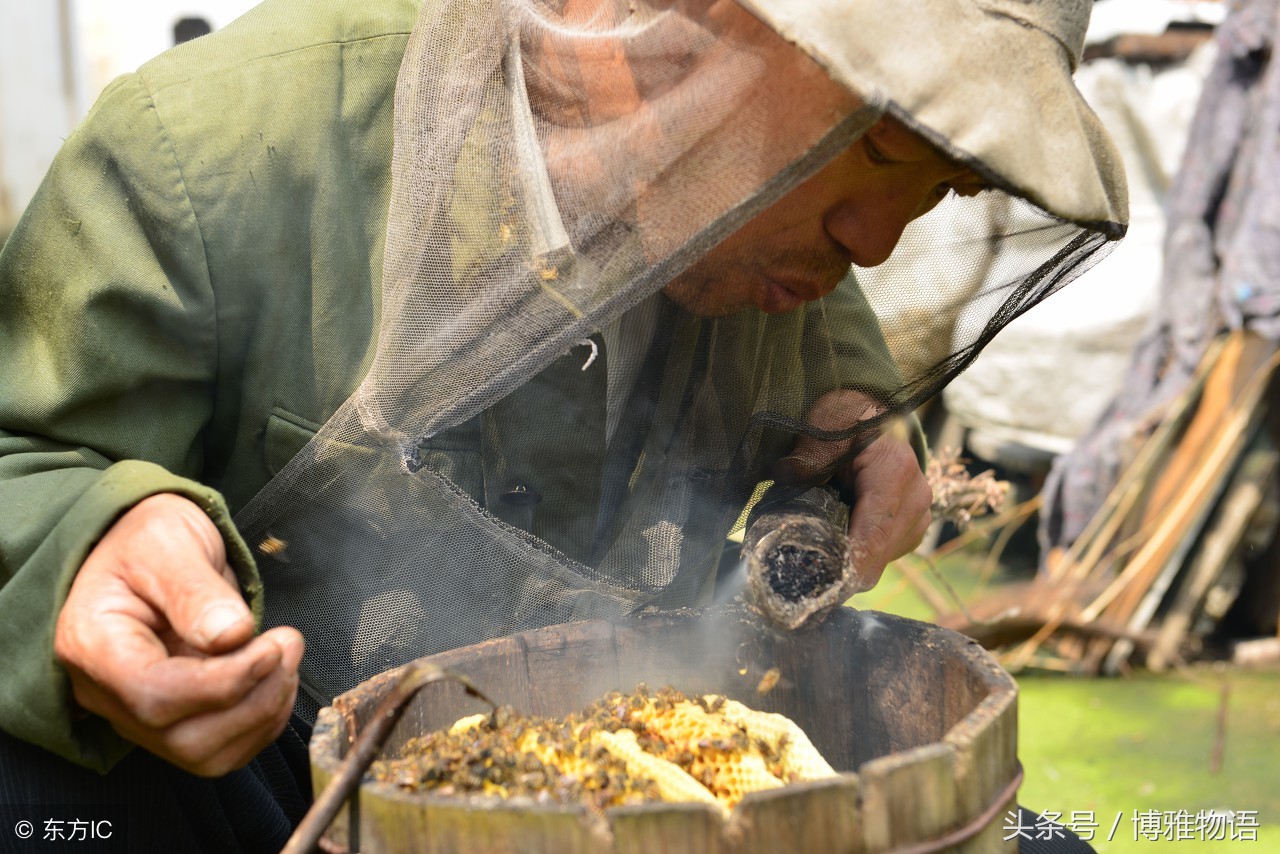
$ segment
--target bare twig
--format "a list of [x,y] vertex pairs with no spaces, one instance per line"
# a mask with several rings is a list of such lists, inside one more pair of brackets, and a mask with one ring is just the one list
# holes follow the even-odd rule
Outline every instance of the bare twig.
[[[914,587],[918,590],[925,602],[935,615],[944,613],[950,610],[951,603],[930,584],[923,577],[916,567],[912,566],[908,560],[900,559],[897,564],[903,575],[909,579]],[[933,565],[931,560],[925,556],[912,554],[905,557],[914,558],[921,561],[927,567],[932,569]],[[947,586],[952,596],[958,602],[958,597]],[[939,577],[934,569],[935,577]]]
[[1042,500],[1039,495],[1032,499],[1015,506],[1013,518],[1001,528],[1000,532],[986,558],[979,573],[977,590],[983,589],[998,566],[1001,558],[1012,537],[1041,506]]
[[954,523],[959,530],[964,531],[975,517],[1001,512],[1010,490],[1009,482],[996,480],[992,469],[973,475],[968,472],[965,459],[954,449],[940,449],[928,462],[926,476],[933,491],[933,513],[935,519],[945,519]]
[[1224,757],[1227,732],[1230,688],[1230,682],[1224,677],[1221,688],[1215,736],[1210,766],[1210,774],[1216,776],[1220,774]]
[[[939,560],[966,547],[972,543],[987,537],[993,532],[1000,529],[1021,513],[1021,508],[1025,505],[1019,504],[1010,509],[1006,509],[997,515],[975,521],[965,530],[952,539],[934,549],[924,552],[917,552],[917,554],[928,554],[935,560]],[[1038,504],[1039,498],[1034,499]]]

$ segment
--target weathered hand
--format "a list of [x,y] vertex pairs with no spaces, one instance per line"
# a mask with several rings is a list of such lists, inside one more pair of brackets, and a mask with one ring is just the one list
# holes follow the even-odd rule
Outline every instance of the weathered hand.
[[83,708],[108,720],[118,733],[164,759],[197,775],[218,776],[242,766],[283,731],[295,701],[303,639],[295,629],[281,626],[255,637],[251,613],[240,593],[218,529],[197,505],[179,496],[164,493],[142,501],[118,519],[84,561],[57,621],[54,652],[69,674],[75,699]]
[[931,522],[932,491],[920,469],[913,448],[896,430],[883,435],[854,458],[836,477],[856,496],[849,524],[850,558],[865,591],[878,582],[887,564],[908,553],[919,545]]
[[[869,589],[878,582],[887,564],[918,547],[931,521],[932,492],[901,424],[887,431],[834,474],[844,488],[855,496],[849,523],[850,557],[860,585],[849,594]],[[879,411],[867,396],[852,390],[837,390],[822,396],[810,411],[808,421],[823,430],[839,430],[876,415]],[[775,467],[775,477],[782,482],[805,479],[822,470],[849,450],[852,441],[823,442],[802,436],[793,452]]]

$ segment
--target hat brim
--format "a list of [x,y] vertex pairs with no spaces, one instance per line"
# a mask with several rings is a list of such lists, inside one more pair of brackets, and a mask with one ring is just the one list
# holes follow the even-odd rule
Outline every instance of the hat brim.
[[1057,217],[1120,237],[1128,223],[1127,186],[1121,157],[1105,128],[1073,84],[1070,53],[1055,37],[1005,16],[953,0],[896,0],[891,5],[865,0],[739,0],[749,10],[820,63],[834,79],[913,126],[945,151],[1005,189],[1025,198]]

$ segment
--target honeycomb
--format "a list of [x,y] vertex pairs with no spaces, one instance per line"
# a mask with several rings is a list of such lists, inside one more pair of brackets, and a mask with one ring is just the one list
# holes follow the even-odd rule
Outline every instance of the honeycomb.
[[580,713],[557,720],[522,716],[505,706],[493,715],[479,714],[462,718],[448,729],[410,740],[397,758],[379,760],[372,772],[375,778],[409,790],[427,790],[446,795],[483,795],[548,802],[582,802],[595,809],[661,800],[703,802],[729,812],[749,792],[778,788],[792,782],[837,776],[798,725],[783,715],[758,711],[716,694],[690,698],[668,687],[652,693],[642,683],[631,693],[611,692]]
[[747,792],[780,787],[784,781],[770,772],[765,754],[744,728],[729,721],[721,713],[719,697],[714,700],[662,702],[660,698],[630,709],[630,723],[639,723],[635,730],[646,736],[645,747],[651,752],[678,766],[712,793],[715,798],[727,807],[735,806]]
[[767,746],[766,752],[776,758],[769,770],[785,782],[822,779],[836,776],[836,772],[823,758],[800,727],[784,715],[754,710],[737,701],[725,700],[720,712],[726,720],[741,727]]

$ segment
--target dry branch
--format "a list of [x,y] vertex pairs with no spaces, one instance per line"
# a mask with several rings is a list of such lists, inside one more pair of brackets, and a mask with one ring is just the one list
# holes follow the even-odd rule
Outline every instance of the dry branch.
[[[949,624],[978,638],[989,647],[1006,649],[1003,661],[1010,670],[1031,666],[1074,672],[1120,672],[1136,649],[1146,655],[1149,666],[1160,669],[1195,645],[1190,635],[1216,619],[1207,606],[1209,591],[1225,583],[1230,572],[1241,572],[1238,553],[1280,467],[1280,454],[1256,437],[1263,422],[1273,376],[1280,361],[1276,343],[1245,332],[1228,333],[1208,349],[1193,381],[1166,409],[1089,525],[1067,551],[1055,554],[1045,573],[1019,594],[1029,599],[1018,604],[999,594],[968,604],[974,614],[1001,614],[1001,619],[949,620]],[[1000,557],[993,551],[983,569],[986,574]],[[1163,622],[1152,623],[1167,609]],[[1005,531],[996,548],[1012,533]]]
[[961,457],[956,449],[942,449],[928,461],[926,476],[933,493],[932,511],[935,519],[943,519],[953,522],[959,531],[964,531],[974,518],[1001,511],[1010,490],[1009,482],[996,480],[992,469],[971,476],[966,465],[969,461]]

